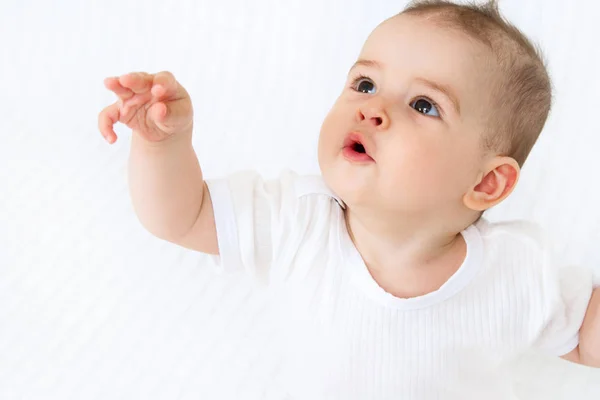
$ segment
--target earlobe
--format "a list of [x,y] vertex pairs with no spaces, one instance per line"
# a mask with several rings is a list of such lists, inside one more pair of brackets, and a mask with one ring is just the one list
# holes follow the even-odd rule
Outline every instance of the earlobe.
[[520,170],[518,163],[512,157],[496,157],[487,165],[485,169],[479,176],[476,182],[464,196],[463,199],[465,206],[475,211],[483,211],[492,207],[498,204],[510,195],[514,189],[519,178]]

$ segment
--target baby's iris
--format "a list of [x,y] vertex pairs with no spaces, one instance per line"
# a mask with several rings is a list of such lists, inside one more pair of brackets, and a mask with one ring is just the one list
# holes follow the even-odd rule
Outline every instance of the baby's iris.
[[377,91],[376,90],[374,83],[367,79],[362,79],[357,82],[356,90],[359,92],[369,94],[373,94]]
[[411,107],[412,107],[419,112],[425,115],[435,117],[440,117],[439,112],[435,104],[425,99],[421,98],[422,99],[418,99],[411,103]]

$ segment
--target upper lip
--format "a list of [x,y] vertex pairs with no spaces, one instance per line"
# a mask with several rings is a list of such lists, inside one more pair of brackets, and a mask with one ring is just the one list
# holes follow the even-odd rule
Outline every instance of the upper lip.
[[373,157],[372,152],[372,144],[364,137],[366,136],[359,132],[350,132],[347,136],[343,144],[343,148],[353,146],[358,143],[364,147],[365,152],[368,156]]

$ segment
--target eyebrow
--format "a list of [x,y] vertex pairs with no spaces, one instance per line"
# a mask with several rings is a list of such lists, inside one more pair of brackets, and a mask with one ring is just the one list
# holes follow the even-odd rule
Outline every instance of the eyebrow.
[[[415,79],[415,80],[428,87],[440,93],[449,99],[453,106],[456,112],[460,115],[460,104],[454,90],[448,85],[440,84],[424,78],[419,77]],[[374,68],[381,69],[381,64],[374,60],[362,59],[358,59],[354,64],[351,69],[351,70],[358,66],[361,66]]]
[[373,60],[363,59],[358,59],[351,68],[351,70],[358,66],[370,67],[377,68],[381,69],[381,66],[377,61]]

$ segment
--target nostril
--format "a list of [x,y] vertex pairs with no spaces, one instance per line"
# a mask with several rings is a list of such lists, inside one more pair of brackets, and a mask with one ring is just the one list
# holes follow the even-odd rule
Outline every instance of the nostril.
[[382,124],[382,122],[383,122],[381,117],[374,117],[373,119],[375,122],[376,126],[378,126]]

